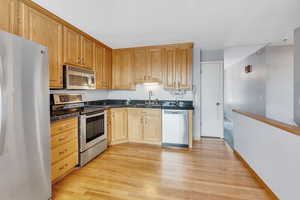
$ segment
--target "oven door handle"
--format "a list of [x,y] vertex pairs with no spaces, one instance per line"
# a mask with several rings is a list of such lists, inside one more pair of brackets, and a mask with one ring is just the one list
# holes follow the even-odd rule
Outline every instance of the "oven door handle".
[[90,118],[100,116],[105,114],[105,112],[101,113],[99,113],[92,115],[86,115],[85,114],[86,118]]

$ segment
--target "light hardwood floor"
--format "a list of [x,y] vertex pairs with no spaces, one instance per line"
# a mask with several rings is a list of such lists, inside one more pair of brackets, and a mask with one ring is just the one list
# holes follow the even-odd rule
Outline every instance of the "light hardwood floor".
[[193,149],[189,150],[170,148],[163,148],[156,146],[141,144],[122,144],[111,147],[104,153],[84,167],[75,171],[53,186],[53,200],[60,200],[159,200],[226,200],[230,199],[235,200],[241,199],[246,200],[259,200],[272,199],[259,183],[255,180],[230,149],[222,140],[205,138],[200,142],[195,143]]

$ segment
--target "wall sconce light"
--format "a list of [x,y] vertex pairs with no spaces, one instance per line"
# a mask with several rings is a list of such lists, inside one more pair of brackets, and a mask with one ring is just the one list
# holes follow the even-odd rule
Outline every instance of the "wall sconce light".
[[245,73],[251,73],[252,71],[252,65],[249,65],[245,66]]

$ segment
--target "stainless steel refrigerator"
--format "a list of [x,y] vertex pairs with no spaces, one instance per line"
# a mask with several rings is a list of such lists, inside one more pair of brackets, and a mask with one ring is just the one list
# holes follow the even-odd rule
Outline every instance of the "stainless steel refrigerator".
[[50,165],[50,136],[49,131],[50,127],[49,110],[48,67],[48,61],[47,48],[35,43],[5,32],[0,31],[0,132],[0,199],[7,200],[48,200],[51,196]]

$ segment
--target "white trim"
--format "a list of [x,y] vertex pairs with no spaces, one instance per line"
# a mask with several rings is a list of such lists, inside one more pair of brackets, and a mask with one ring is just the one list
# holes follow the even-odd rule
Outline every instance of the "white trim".
[[224,64],[224,61],[206,61],[204,62],[200,62],[200,64]]

